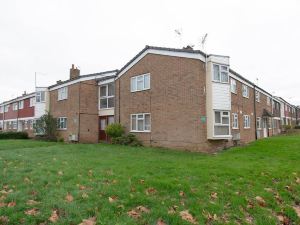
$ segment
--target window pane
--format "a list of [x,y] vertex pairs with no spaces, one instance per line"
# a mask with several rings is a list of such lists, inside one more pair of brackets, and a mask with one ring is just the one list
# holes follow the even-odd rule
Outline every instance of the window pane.
[[108,83],[108,96],[114,96],[114,83],[110,83],[109,85]]
[[131,79],[131,91],[136,91],[137,88],[136,83],[136,77],[132,78]]
[[110,97],[112,98],[108,98],[108,108],[113,108],[114,106],[114,97]]
[[101,119],[100,122],[100,130],[105,130],[106,126],[106,119]]
[[220,112],[215,112],[215,123],[221,123],[221,117]]
[[107,99],[106,98],[104,99],[100,99],[100,108],[107,108],[108,107],[107,104]]
[[108,125],[115,123],[114,122],[114,116],[109,116],[108,119]]
[[41,102],[44,102],[45,100],[45,92],[43,90],[41,93]]
[[225,66],[221,66],[221,68],[223,71],[227,71],[227,67]]
[[150,87],[150,75],[148,74],[146,75],[144,75],[144,87],[145,89],[149,89]]
[[214,131],[215,135],[229,135],[229,126],[214,126]]
[[150,114],[146,114],[145,117],[145,130],[150,131],[151,129],[151,127]]
[[138,78],[137,76],[137,90],[143,90],[144,89],[144,85],[143,76],[139,76]]
[[222,120],[222,124],[229,124],[229,118],[227,117],[223,117]]
[[105,97],[106,95],[106,90],[107,86],[100,86],[100,97]]
[[138,120],[138,131],[143,131],[144,129],[144,120]]
[[136,115],[132,115],[132,123],[131,124],[132,130],[136,130]]
[[217,65],[213,65],[213,68],[214,76],[213,80],[218,81],[220,81],[220,72],[219,74],[220,70],[219,72],[219,66]]
[[221,82],[228,83],[228,73],[226,72],[222,72],[221,75]]

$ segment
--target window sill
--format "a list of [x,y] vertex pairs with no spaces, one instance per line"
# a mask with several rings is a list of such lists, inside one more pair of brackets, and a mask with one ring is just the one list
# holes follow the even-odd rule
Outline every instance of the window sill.
[[232,92],[231,90],[231,93],[237,95],[237,92]]
[[104,110],[102,111],[114,109],[116,107],[113,107],[109,108],[99,108],[99,110]]
[[66,131],[68,129],[66,128],[61,128],[56,130],[60,131]]
[[239,128],[232,128],[232,130],[239,130]]
[[131,89],[131,93],[140,92],[150,90],[150,88],[146,88],[148,89],[138,90],[132,91]]
[[244,129],[251,129],[251,127],[244,127]]
[[227,139],[227,140],[232,138],[232,135],[219,135],[217,136],[212,136],[211,138],[207,138],[213,140],[218,140]]
[[134,133],[151,133],[151,131],[138,131],[132,130],[129,132]]
[[[65,99],[56,100],[59,102],[60,101],[68,100],[66,99]],[[44,102],[39,102],[42,103]]]
[[243,98],[245,98],[249,99],[249,96],[243,96]]

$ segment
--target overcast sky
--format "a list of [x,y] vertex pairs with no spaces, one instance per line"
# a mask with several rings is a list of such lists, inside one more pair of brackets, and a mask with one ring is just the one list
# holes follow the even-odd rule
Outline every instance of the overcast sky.
[[[0,102],[15,97],[25,91],[30,92],[34,90],[34,73],[38,71],[37,82],[38,86],[48,86],[59,80],[68,79],[70,66],[73,63],[81,68],[81,74],[93,73],[120,68],[147,45],[179,48],[188,44],[194,44],[198,49],[201,36],[208,32],[206,48],[208,53],[228,55],[230,59],[231,68],[255,83],[258,77],[258,85],[271,93],[282,97],[294,104],[300,104],[300,0],[287,0],[283,1],[271,0],[160,0],[145,1],[141,0],[30,0],[0,0]],[[175,35],[174,29],[182,29],[182,40]]]

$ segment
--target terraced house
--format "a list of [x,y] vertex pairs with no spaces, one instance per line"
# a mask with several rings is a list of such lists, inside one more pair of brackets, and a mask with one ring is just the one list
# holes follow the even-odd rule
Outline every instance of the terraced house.
[[[59,81],[45,90],[49,100],[47,102],[50,113],[58,119],[57,127],[60,137],[71,142],[96,143],[100,141],[110,141],[105,132],[106,126],[112,123],[121,123],[125,128],[126,132],[135,134],[145,145],[171,148],[186,149],[193,151],[212,152],[229,147],[236,144],[242,144],[281,133],[285,125],[295,126],[300,117],[299,109],[281,98],[273,96],[268,92],[250,81],[232,69],[229,56],[208,54],[190,47],[178,49],[147,46],[120,69],[92,74],[80,75],[80,70],[72,65],[69,77],[66,81]],[[33,98],[39,100],[37,92],[2,104],[0,110],[1,127],[6,130],[18,127],[19,122],[10,124],[10,120],[24,121],[13,110],[15,103],[25,98]]]

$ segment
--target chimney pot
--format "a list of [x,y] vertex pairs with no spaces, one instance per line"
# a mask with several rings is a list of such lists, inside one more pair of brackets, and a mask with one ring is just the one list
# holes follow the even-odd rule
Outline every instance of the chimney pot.
[[76,69],[73,63],[72,66],[70,70],[70,80],[72,80],[78,78],[80,75],[80,71],[76,66]]

